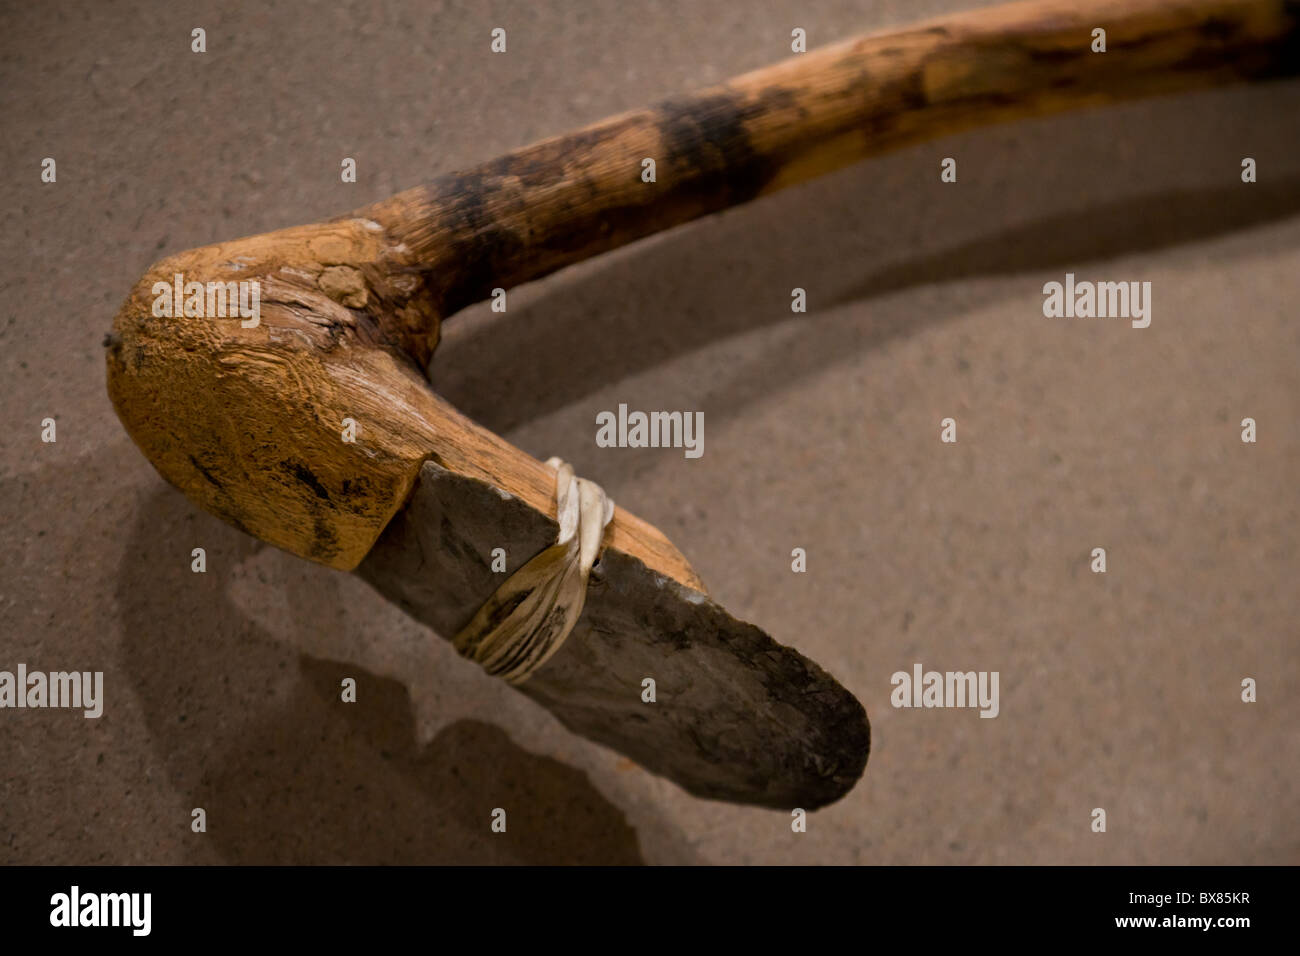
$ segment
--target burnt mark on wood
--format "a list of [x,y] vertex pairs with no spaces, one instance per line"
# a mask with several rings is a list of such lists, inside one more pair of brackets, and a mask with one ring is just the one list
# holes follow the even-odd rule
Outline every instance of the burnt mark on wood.
[[188,455],[189,460],[194,467],[202,476],[206,480],[215,487],[220,490],[224,488],[223,483],[218,479],[202,464],[198,460],[193,454]]
[[861,127],[869,143],[868,151],[874,151],[885,141],[912,122],[911,114],[923,110],[932,105],[925,88],[924,69],[917,68],[882,81],[864,70],[856,79],[858,93],[871,103],[871,108],[862,119]]
[[756,118],[775,110],[798,105],[793,91],[775,87],[752,100],[739,93],[725,92],[666,101],[656,109],[658,130],[666,153],[661,167],[666,168],[676,199],[683,192],[678,183],[685,183],[684,199],[707,213],[749,201],[759,195],[779,170],[772,158],[754,147],[749,126]]
[[[575,261],[669,227],[756,198],[779,172],[780,160],[754,146],[752,122],[778,109],[801,110],[797,91],[776,87],[752,97],[731,90],[667,101],[657,107],[526,148],[469,170],[440,177],[422,195],[428,237],[437,247],[438,266],[427,276],[444,317],[487,296],[492,288],[535,279]],[[638,189],[643,147],[658,164],[658,182]],[[626,159],[626,182],[607,172],[611,154]]]
[[492,201],[502,198],[505,186],[500,174],[492,169],[501,162],[497,161],[484,167],[441,177],[429,187],[430,206],[440,229],[446,231],[446,254],[441,261],[446,264],[446,271],[434,272],[430,282],[436,291],[440,314],[447,316],[484,297],[524,248],[524,241],[506,226]]
[[1240,58],[1244,61],[1239,72],[1246,79],[1275,79],[1300,75],[1300,0],[1285,0],[1281,5],[1281,12],[1287,24],[1280,43],[1270,42],[1268,52],[1261,51],[1248,40],[1241,41],[1247,50]]
[[331,497],[334,504],[355,515],[364,517],[372,514],[374,501],[383,500],[392,494],[380,485],[364,475],[358,475],[353,477],[343,479],[338,489]]
[[1212,16],[1204,21],[1199,30],[1200,34],[1207,38],[1224,42],[1230,40],[1240,33],[1245,24],[1241,21],[1224,16]]
[[1081,45],[1077,48],[1056,46],[1036,46],[1032,45],[1024,47],[1025,52],[1030,60],[1034,65],[1049,68],[1058,67],[1074,62],[1080,62],[1092,54],[1089,46],[1080,41]]
[[352,478],[346,478],[341,482],[340,493],[345,500],[364,500],[373,496],[373,483],[363,475]]
[[314,516],[311,549],[311,555],[313,559],[326,563],[339,553],[339,542],[337,533],[329,520],[325,515],[318,513]]
[[330,501],[330,496],[328,491],[307,465],[294,459],[289,459],[281,462],[281,466],[300,482],[310,488],[317,497],[325,501]]
[[[1286,0],[1278,5],[1285,26],[1264,38],[1254,36],[1250,28],[1249,8],[1238,11],[1228,10],[1207,18],[1194,27],[1198,41],[1190,45],[1186,53],[1168,67],[1173,72],[1205,75],[1207,86],[1211,76],[1230,76],[1245,80],[1262,80],[1282,78],[1300,74],[1300,1]],[[1109,42],[1110,53],[1123,52],[1139,59],[1134,60],[1141,68],[1141,56],[1176,38],[1174,31],[1148,33],[1130,38],[1113,37]]]
[[[423,190],[422,202],[440,266],[425,275],[443,317],[488,296],[493,288],[536,278],[571,261],[570,251],[591,243],[604,190],[585,171],[612,148],[619,136],[645,122],[640,113],[524,148],[467,170],[441,176]],[[567,182],[579,187],[579,191],[554,188]]]

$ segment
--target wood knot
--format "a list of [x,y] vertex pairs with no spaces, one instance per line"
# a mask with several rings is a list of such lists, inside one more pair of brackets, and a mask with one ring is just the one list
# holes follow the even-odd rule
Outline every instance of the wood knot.
[[349,308],[365,308],[369,298],[366,283],[360,270],[352,266],[341,265],[326,267],[317,279],[318,287],[333,300]]

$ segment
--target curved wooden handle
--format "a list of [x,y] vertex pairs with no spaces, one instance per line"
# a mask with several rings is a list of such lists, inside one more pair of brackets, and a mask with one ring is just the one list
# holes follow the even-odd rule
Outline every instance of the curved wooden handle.
[[[888,150],[970,127],[1149,95],[1300,72],[1300,3],[1291,0],[1036,0],[951,15],[899,31],[876,33],[788,59],[704,92],[612,118],[397,195],[357,213],[380,222],[425,264],[443,317],[489,296],[493,287],[510,287],[640,238]],[[656,182],[642,181],[642,161],[655,159]],[[1095,28],[1106,30],[1106,53],[1093,52]]]
[[[612,119],[406,192],[347,217],[183,252],[153,264],[121,309],[107,344],[107,388],[124,425],[159,472],[202,507],[266,541],[335,568],[354,569],[407,499],[426,460],[494,487],[546,515],[554,512],[554,472],[462,415],[435,394],[423,374],[443,316],[490,294],[639,238],[891,148],[983,123],[1201,86],[1282,75],[1300,69],[1300,0],[1102,0],[1081,11],[1075,1],[1040,1],[973,11],[899,31],[876,34],[794,58],[703,93]],[[259,282],[262,308],[258,324],[159,315],[154,291],[178,278],[211,283]],[[619,508],[609,531],[610,545],[691,588],[701,585],[681,553],[654,527]],[[361,423],[356,442],[340,440],[341,422]],[[1106,30],[1107,53],[1091,52],[1096,28]],[[656,160],[656,182],[641,180],[645,158]]]

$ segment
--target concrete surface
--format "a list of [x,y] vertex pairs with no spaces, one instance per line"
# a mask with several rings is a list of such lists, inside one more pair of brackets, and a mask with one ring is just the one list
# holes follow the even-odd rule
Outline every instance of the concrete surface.
[[[873,755],[859,787],[794,835],[787,814],[700,801],[564,730],[544,711],[467,663],[357,580],[268,548],[196,510],[160,480],[119,426],[105,393],[101,339],[130,285],[152,261],[177,250],[334,215],[501,151],[785,57],[792,26],[807,28],[811,44],[964,6],[970,2],[406,3],[7,5],[0,15],[4,238],[0,359],[6,427],[0,431],[0,668],[103,670],[106,704],[98,721],[65,711],[0,710],[0,861],[26,863],[405,862],[824,863],[1294,863],[1300,861],[1297,477],[1300,473],[1300,83],[1211,92],[989,129],[909,149],[585,264],[513,293],[507,318],[476,307],[449,323],[433,371],[442,394],[535,455],[560,455],[667,532],[729,609],[818,661],[863,700],[873,722]],[[1153,324],[1043,318],[1041,285],[1065,275],[1153,282]],[[704,410],[706,453],[595,448],[594,414],[622,402],[633,408]],[[1002,712],[892,709],[890,675],[920,662],[936,670],[998,670]],[[337,703],[340,678],[359,679],[359,703]],[[489,55],[488,32],[508,28],[509,53]],[[793,286],[808,289],[810,314],[789,314]],[[942,157],[959,158],[958,184],[938,182]],[[1241,156],[1258,159],[1259,183],[1240,183]],[[341,157],[358,158],[359,182],[339,182]],[[508,808],[508,834],[489,832],[491,808]],[[207,55],[188,52],[192,27],[207,29]],[[807,548],[808,574],[790,573],[791,548]],[[1107,548],[1108,573],[1089,572],[1091,548]],[[958,420],[958,444],[937,440],[945,416]],[[1258,444],[1239,441],[1244,416],[1258,420]],[[57,184],[39,182],[44,156],[57,158]],[[190,832],[191,808],[207,809],[208,833]],[[193,547],[207,548],[207,574],[190,573]],[[1092,808],[1107,809],[1107,833],[1090,832]],[[1239,700],[1246,676],[1258,679],[1258,703]],[[40,442],[44,417],[57,419],[57,443]]]

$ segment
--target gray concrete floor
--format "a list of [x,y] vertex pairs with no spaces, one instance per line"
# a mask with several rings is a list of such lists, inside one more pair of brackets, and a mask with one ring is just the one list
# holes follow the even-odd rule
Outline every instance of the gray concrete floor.
[[[161,481],[118,424],[105,392],[101,339],[132,283],[156,258],[191,247],[334,215],[505,150],[783,58],[792,26],[807,28],[811,45],[969,5],[969,0],[891,2],[407,3],[180,5],[158,2],[9,4],[0,14],[0,99],[4,117],[0,474],[0,668],[104,670],[107,712],[98,721],[59,711],[0,711],[0,862],[1300,863],[1297,477],[1300,473],[1300,83],[1210,92],[983,130],[902,151],[563,272],[513,294],[508,319],[475,307],[449,323],[432,372],[442,394],[535,455],[561,455],[675,540],[725,606],[821,663],[863,701],[873,722],[874,750],[863,782],[794,835],[786,814],[701,801],[559,726],[545,711],[481,674],[358,581],[264,546],[198,510]],[[1044,319],[1041,286],[1066,274],[1153,282],[1153,325]],[[889,675],[918,661],[931,669],[1000,671],[1002,713],[992,721],[961,710],[893,710]],[[705,411],[706,454],[595,448],[594,413],[618,406]],[[358,705],[335,703],[342,675],[361,679]],[[509,54],[491,57],[486,36],[507,26]],[[959,158],[959,184],[937,182],[943,156]],[[789,314],[791,287],[808,289],[809,315]],[[491,808],[509,807],[509,833],[489,833]],[[1260,182],[1239,182],[1241,156],[1258,159]],[[359,182],[339,182],[341,157],[358,158]],[[958,444],[938,442],[938,422],[958,419]],[[1108,549],[1108,574],[1088,571],[1091,548]],[[790,573],[791,548],[808,549],[809,573]],[[207,29],[208,54],[188,52],[192,27]],[[1257,419],[1259,443],[1241,444],[1238,421]],[[44,156],[57,158],[57,184],[38,181]],[[194,546],[207,548],[208,573],[189,572]],[[208,833],[190,832],[191,808],[207,809]],[[1245,676],[1259,680],[1258,703],[1238,699]],[[1090,832],[1092,808],[1108,810],[1108,832]],[[44,417],[57,419],[57,444],[39,441]]]

